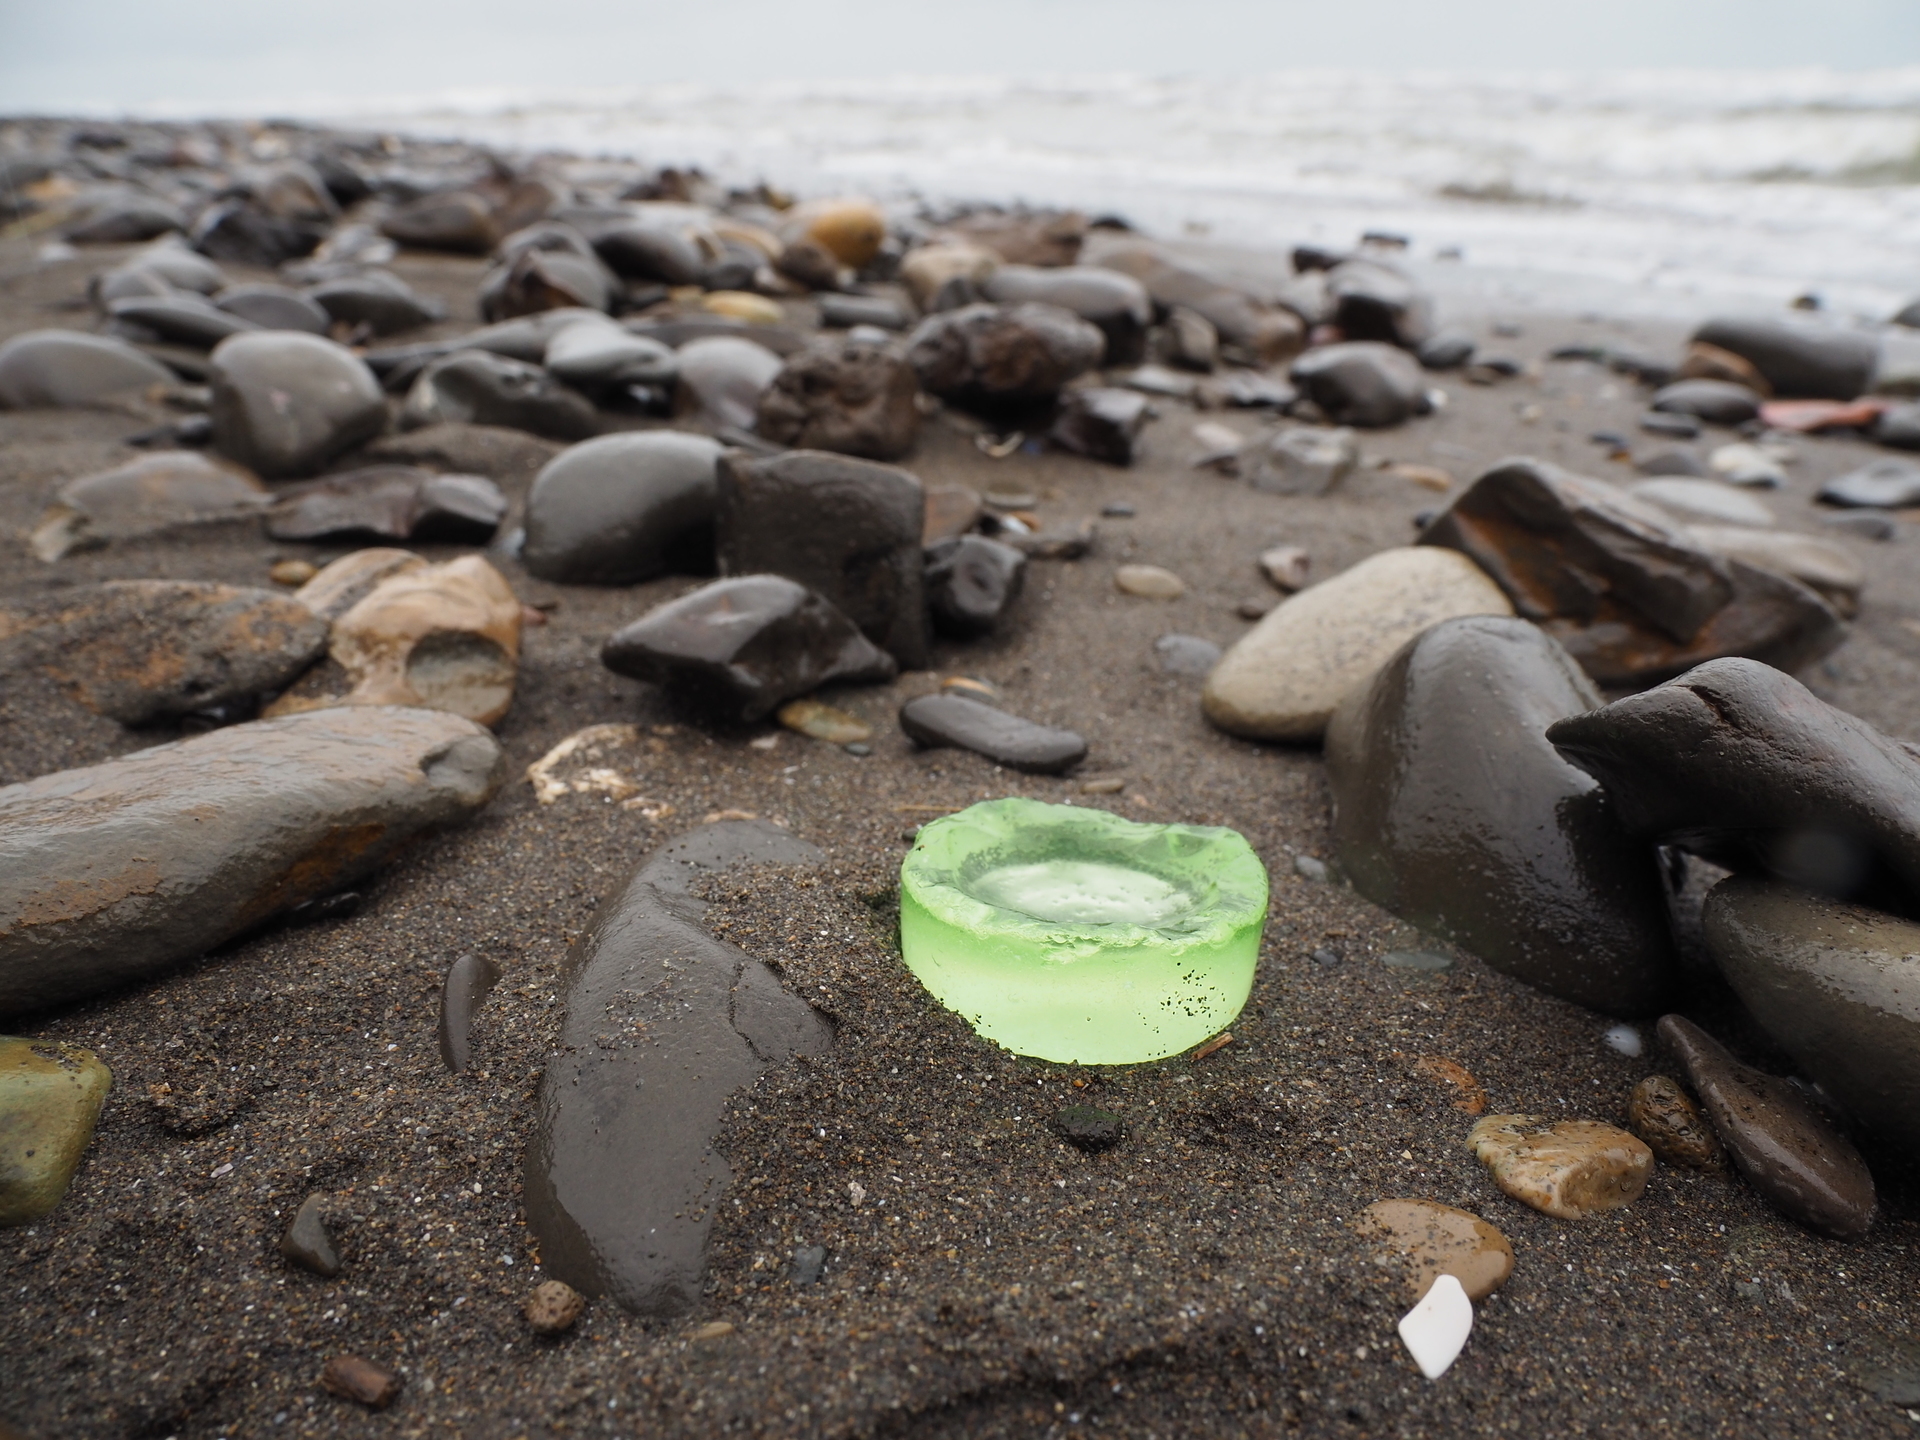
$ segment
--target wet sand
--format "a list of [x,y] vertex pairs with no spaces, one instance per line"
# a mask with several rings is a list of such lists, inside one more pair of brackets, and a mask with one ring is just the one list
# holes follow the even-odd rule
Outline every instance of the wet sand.
[[[15,1027],[96,1050],[116,1084],[74,1188],[46,1221],[0,1237],[0,1415],[30,1436],[1061,1435],[1907,1435],[1915,1422],[1862,1384],[1909,1336],[1920,1268],[1914,1194],[1884,1171],[1884,1219],[1864,1242],[1831,1242],[1785,1221],[1739,1181],[1662,1169],[1632,1208],[1580,1224],[1553,1220],[1501,1196],[1463,1145],[1472,1118],[1414,1061],[1442,1055],[1474,1074],[1497,1110],[1622,1120],[1631,1085],[1672,1062],[1608,1049],[1605,1018],[1536,993],[1456,951],[1444,974],[1407,974],[1379,962],[1386,950],[1435,945],[1344,888],[1299,877],[1295,855],[1328,856],[1326,790],[1318,753],[1235,741],[1201,720],[1197,679],[1160,673],[1152,643],[1167,632],[1231,642],[1265,545],[1304,544],[1320,579],[1410,535],[1436,493],[1368,468],[1322,499],[1273,497],[1191,466],[1197,417],[1256,433],[1266,421],[1161,401],[1142,462],[1124,472],[1059,455],[988,458],[952,420],[932,420],[909,467],[926,480],[1034,492],[1050,524],[1130,503],[1080,562],[1035,562],[1010,625],[992,640],[936,648],[937,672],[987,679],[1019,714],[1080,730],[1092,753],[1072,778],[1021,777],[961,751],[915,751],[892,717],[936,672],[826,697],[877,725],[866,758],[768,727],[718,728],[599,665],[600,640],[691,578],[617,589],[554,586],[495,561],[549,623],[526,631],[517,701],[498,729],[515,777],[476,823],[432,838],[365,885],[357,916],[257,934],[171,976]],[[644,1323],[603,1302],[559,1341],[534,1340],[518,1309],[542,1271],[518,1198],[534,1090],[559,1022],[564,956],[605,893],[658,843],[725,809],[777,820],[830,855],[813,875],[731,873],[712,885],[709,922],[822,1006],[840,1032],[829,1054],[775,1068],[734,1100],[720,1144],[736,1176],[715,1223],[707,1295],[684,1320]],[[1240,829],[1270,867],[1274,898],[1255,991],[1225,1050],[1136,1067],[1063,1067],[1007,1056],[934,1004],[902,968],[892,936],[894,882],[913,827],[939,808],[1012,793]],[[1515,452],[1627,479],[1586,437],[1597,427],[1638,435],[1639,391],[1598,366],[1554,363],[1492,388],[1441,378],[1451,402],[1440,415],[1362,438],[1364,456],[1441,465],[1462,481]],[[1409,1297],[1349,1227],[1364,1205],[1416,1195],[1475,1210],[1509,1235],[1518,1266],[1441,1382],[1422,1380],[1392,1329]],[[1847,645],[1804,677],[1822,695],[1898,735],[1920,739],[1920,589],[1912,534],[1890,545],[1839,537],[1868,567],[1866,602]],[[0,600],[101,579],[161,576],[263,584],[272,559],[341,551],[267,542],[250,524],[183,533],[39,564],[17,542],[0,566]],[[0,530],[25,532],[57,482],[132,456],[119,441],[148,422],[126,414],[0,414]],[[0,782],[103,759],[178,733],[122,730],[34,682],[0,693]],[[638,723],[638,777],[660,818],[583,795],[537,805],[523,769],[584,725]],[[92,322],[72,301],[117,249],[36,267],[29,242],[0,244],[0,333]],[[474,1069],[447,1077],[434,1040],[440,976],[461,953],[486,955],[506,972],[474,1026]],[[1668,351],[1678,333],[1567,317],[1506,315],[1523,333],[1481,345],[1531,362],[1570,339]],[[1788,490],[1764,496],[1787,528],[1824,534],[1810,500],[1819,482],[1880,452],[1847,440],[1806,440]],[[518,503],[550,445],[505,431],[442,437],[446,462],[491,473]],[[334,1281],[289,1268],[275,1248],[293,1209],[318,1190],[346,1264]],[[374,1415],[319,1391],[321,1365],[346,1351],[402,1371],[408,1384],[392,1410]],[[1093,1158],[1055,1139],[1045,1117],[1074,1102],[1125,1114],[1131,1138]],[[470,325],[479,262],[404,258],[394,268]],[[1112,571],[1127,561],[1166,565],[1189,585],[1172,603],[1119,595]],[[1706,992],[1697,1003],[1759,1063],[1785,1066]],[[796,1290],[787,1269],[798,1246],[827,1247],[826,1279]]]

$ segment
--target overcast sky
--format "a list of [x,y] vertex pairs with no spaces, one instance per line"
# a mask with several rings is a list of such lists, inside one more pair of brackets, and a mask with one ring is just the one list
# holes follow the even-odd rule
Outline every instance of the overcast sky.
[[684,80],[725,83],[896,75],[1081,73],[1242,74],[1294,68],[1573,69],[1826,66],[1846,69],[1920,64],[1920,0],[1414,0],[952,0],[936,5],[904,0],[243,0],[0,0],[0,112],[309,109],[317,100],[428,94],[461,87],[552,92]]

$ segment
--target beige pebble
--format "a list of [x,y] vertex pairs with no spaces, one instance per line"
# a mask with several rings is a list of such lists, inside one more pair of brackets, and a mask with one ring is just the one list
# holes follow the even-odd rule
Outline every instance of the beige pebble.
[[1087,794],[1116,794],[1123,790],[1126,784],[1125,779],[1114,777],[1084,780],[1080,786],[1081,792]]
[[777,718],[781,724],[794,731],[833,744],[843,744],[863,742],[872,739],[873,728],[858,717],[814,699],[802,698],[788,703],[778,709]]
[[547,1280],[535,1287],[524,1303],[522,1313],[532,1330],[539,1335],[558,1335],[570,1329],[585,1310],[587,1300],[570,1286],[559,1280]]
[[1276,589],[1290,593],[1306,587],[1311,566],[1311,557],[1304,548],[1296,546],[1275,546],[1262,552],[1258,562],[1262,573]]
[[1591,1120],[1550,1121],[1540,1116],[1490,1115],[1475,1124],[1467,1142],[1504,1192],[1538,1210],[1562,1219],[1578,1219],[1631,1204],[1643,1191],[1653,1167],[1653,1153],[1641,1140],[1614,1126]]
[[268,574],[274,583],[292,588],[301,586],[318,574],[318,568],[310,562],[302,559],[284,559],[273,564]]
[[701,308],[712,314],[753,324],[773,325],[781,323],[785,314],[776,302],[764,296],[744,291],[716,291],[705,294],[701,300]]
[[1629,1125],[1661,1161],[1671,1165],[1697,1169],[1716,1169],[1723,1161],[1723,1150],[1710,1121],[1677,1081],[1668,1076],[1656,1075],[1643,1078],[1630,1094],[1628,1105]]
[[1174,600],[1185,594],[1185,583],[1176,575],[1162,567],[1150,565],[1122,565],[1115,571],[1115,586],[1123,593],[1142,598],[1161,600]]
[[1511,1245],[1498,1228],[1474,1214],[1426,1199],[1385,1199],[1369,1205],[1356,1220],[1355,1228],[1405,1262],[1410,1300],[1426,1294],[1439,1274],[1453,1275],[1471,1300],[1480,1302],[1502,1286],[1512,1273],[1514,1257]]
[[724,1321],[711,1321],[696,1327],[690,1334],[689,1338],[696,1342],[708,1341],[734,1334],[735,1327],[732,1323]]

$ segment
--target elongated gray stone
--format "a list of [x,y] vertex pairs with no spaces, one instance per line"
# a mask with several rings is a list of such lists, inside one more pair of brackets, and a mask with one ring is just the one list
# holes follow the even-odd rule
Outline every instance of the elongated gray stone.
[[240,725],[0,789],[0,1015],[78,999],[193,957],[300,903],[334,892],[374,869],[424,829],[467,818],[489,800],[505,775],[503,751],[488,730],[452,714],[419,709],[373,706],[333,708]]
[[115,338],[61,330],[36,330],[14,336],[0,347],[0,409],[65,408],[86,406],[119,394],[174,383],[173,373],[137,349]]
[[469,1033],[473,1017],[500,978],[499,968],[484,957],[465,955],[456,960],[449,969],[443,986],[438,1038],[441,1055],[450,1073],[462,1073],[470,1062]]
[[569,958],[567,1008],[558,1049],[544,1069],[534,1133],[525,1162],[525,1205],[547,1271],[588,1296],[607,1296],[640,1315],[665,1317],[684,1313],[698,1300],[713,1215],[731,1178],[731,1168],[711,1145],[727,1097],[791,1055],[820,1053],[832,1043],[832,1027],[803,1000],[784,990],[771,969],[701,927],[706,906],[691,890],[705,876],[744,864],[812,865],[824,858],[816,848],[769,824],[733,821],[704,826],[656,850],[603,904]]

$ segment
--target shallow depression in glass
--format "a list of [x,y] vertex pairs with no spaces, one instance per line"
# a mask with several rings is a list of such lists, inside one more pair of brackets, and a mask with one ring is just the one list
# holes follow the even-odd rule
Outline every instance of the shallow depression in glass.
[[1250,992],[1267,901],[1266,872],[1241,835],[1223,828],[1136,823],[1103,811],[1015,798],[977,805],[924,827],[902,867],[902,947],[906,962],[937,999],[966,1018],[980,1034],[1016,1052],[1061,1062],[1132,1063],[1179,1053],[1233,1022]]

